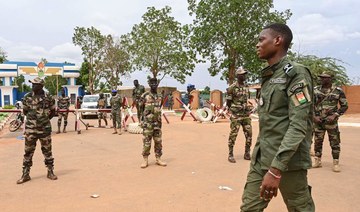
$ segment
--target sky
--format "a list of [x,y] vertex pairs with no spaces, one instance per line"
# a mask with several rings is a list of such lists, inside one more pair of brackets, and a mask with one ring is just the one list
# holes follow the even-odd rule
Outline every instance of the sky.
[[[21,0],[11,1],[0,0],[1,9],[0,18],[0,46],[7,54],[7,59],[11,61],[18,61],[39,62],[41,58],[45,58],[50,62],[72,62],[79,66],[83,60],[80,48],[73,45],[72,38],[75,26],[86,27],[93,26],[100,30],[102,34],[109,34],[117,36],[130,32],[133,25],[141,22],[141,17],[150,5],[160,9],[166,5],[172,6],[172,14],[176,20],[184,24],[192,23],[192,19],[189,15],[187,9],[188,5],[186,0],[105,0],[100,1],[94,0]],[[360,35],[359,15],[360,1],[356,0],[300,0],[274,0],[274,9],[280,11],[290,9],[293,14],[287,23],[293,31],[294,37],[292,50],[304,54],[310,54],[322,57],[333,57],[344,61],[348,76],[354,84],[360,84]],[[212,89],[226,90],[227,85],[225,81],[220,80],[220,76],[211,77],[207,70],[209,63],[197,65],[193,74],[186,78],[186,84],[181,84],[169,77],[165,77],[160,86],[173,86],[185,91],[187,84],[195,84],[196,88],[200,89],[208,86]],[[140,83],[145,84],[145,80],[148,73],[141,71],[136,71],[128,78],[122,80],[125,86],[131,86],[134,79],[139,79]]]

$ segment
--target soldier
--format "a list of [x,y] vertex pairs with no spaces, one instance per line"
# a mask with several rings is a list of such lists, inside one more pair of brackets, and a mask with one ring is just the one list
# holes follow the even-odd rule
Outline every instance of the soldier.
[[[341,88],[332,85],[332,77],[331,73],[324,72],[320,76],[321,86],[315,88],[315,99],[314,134],[314,138],[315,142],[314,146],[315,156],[315,162],[313,165],[314,168],[322,167],[321,161],[323,142],[326,130],[328,133],[329,140],[332,151],[333,162],[333,166],[332,170],[335,172],[340,172],[339,160],[340,150],[340,134],[338,124],[338,118],[345,113],[348,108],[348,104],[344,93]],[[338,103],[341,106],[338,109]]]
[[[114,130],[113,134],[117,134],[117,132],[120,136],[122,134],[121,127],[121,115],[122,103],[122,99],[117,90],[112,90],[112,96],[110,100],[111,109],[111,113],[112,117]],[[118,133],[117,131],[118,129]]]
[[172,93],[171,92],[168,96],[168,102],[169,110],[173,110],[174,101]]
[[51,132],[51,125],[50,120],[55,114],[55,102],[53,98],[47,93],[43,90],[44,82],[45,81],[37,77],[34,79],[28,81],[32,83],[32,92],[28,93],[24,96],[23,103],[23,114],[27,117],[25,125],[25,152],[23,162],[23,173],[21,179],[17,180],[17,184],[21,184],[31,180],[30,173],[30,169],[32,165],[32,159],[34,152],[36,148],[36,144],[37,140],[40,140],[42,152],[45,158],[45,164],[48,169],[47,178],[53,180],[57,180],[57,176],[53,173],[54,165],[54,159],[52,155]]
[[[100,93],[99,96],[99,98],[97,102],[97,108],[100,109],[106,109],[107,105],[106,100],[106,98],[105,98],[103,93]],[[105,123],[106,127],[108,125],[107,120],[107,113],[105,112],[98,112],[98,126],[101,127],[101,119],[103,119]]]
[[256,46],[258,55],[260,59],[265,59],[269,66],[265,68],[261,71],[261,91],[258,110],[259,114],[259,133],[257,141],[252,154],[251,164],[243,194],[242,199],[241,211],[263,211],[267,206],[272,198],[277,196],[279,188],[288,211],[315,211],[315,207],[311,195],[307,180],[307,169],[311,168],[310,148],[312,133],[313,105],[313,87],[312,78],[309,70],[303,66],[291,61],[286,57],[288,49],[292,40],[292,33],[287,25],[277,23],[266,26],[261,32],[259,36],[259,40]]
[[244,160],[250,160],[250,149],[252,141],[252,130],[250,114],[252,107],[248,106],[248,102],[249,90],[247,85],[245,85],[246,76],[247,70],[246,72],[243,68],[239,68],[236,72],[237,82],[233,83],[227,90],[227,105],[230,109],[231,115],[230,133],[228,141],[229,153],[228,157],[228,161],[232,163],[236,163],[233,154],[233,150],[238,133],[241,125],[242,126],[246,141],[245,146]]
[[148,165],[148,157],[150,154],[151,144],[151,140],[154,139],[154,145],[156,160],[156,164],[160,166],[166,166],[167,164],[161,160],[162,152],[162,133],[161,129],[162,125],[161,109],[162,103],[162,96],[157,93],[158,82],[156,78],[151,78],[149,81],[150,91],[144,93],[141,97],[141,101],[144,105],[144,111],[142,119],[143,119],[142,125],[143,131],[143,150],[142,154],[144,159],[143,163],[141,164],[141,168],[146,168]]
[[[59,109],[63,109],[68,110],[70,105],[70,98],[66,96],[65,95],[65,90],[63,89],[62,88],[61,95],[58,99],[58,107]],[[62,112],[58,114],[58,131],[55,133],[59,134],[60,133],[60,129],[62,120],[63,117],[64,121],[63,133],[66,133],[67,120],[68,116],[68,112]]]
[[142,95],[145,91],[145,90],[144,86],[139,84],[138,80],[134,80],[133,82],[135,87],[134,87],[132,95],[133,101],[135,102],[137,111],[137,115],[139,122],[143,121],[141,119],[143,111],[144,110],[143,105],[140,101]]

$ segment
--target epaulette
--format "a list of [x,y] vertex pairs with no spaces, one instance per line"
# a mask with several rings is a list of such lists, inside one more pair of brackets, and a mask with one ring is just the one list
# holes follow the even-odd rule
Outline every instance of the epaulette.
[[294,70],[294,65],[291,63],[287,63],[284,67],[283,69],[286,75],[290,77],[291,78],[293,78],[297,73],[295,69]]

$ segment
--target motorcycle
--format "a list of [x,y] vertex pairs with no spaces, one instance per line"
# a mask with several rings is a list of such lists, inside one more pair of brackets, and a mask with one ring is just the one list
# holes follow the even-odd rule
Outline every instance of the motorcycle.
[[[18,112],[15,119],[10,122],[9,130],[10,132],[14,132],[20,128],[24,122],[24,116],[22,112]],[[17,107],[17,109],[20,109],[20,107]]]

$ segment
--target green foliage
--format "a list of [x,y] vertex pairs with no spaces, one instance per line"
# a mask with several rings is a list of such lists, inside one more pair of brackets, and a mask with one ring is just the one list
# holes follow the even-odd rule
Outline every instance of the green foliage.
[[207,86],[204,88],[205,89],[201,91],[200,94],[207,94],[205,95],[210,94],[211,91],[209,86]]
[[149,71],[152,75],[160,80],[168,75],[184,84],[186,75],[191,75],[195,67],[196,55],[189,47],[189,36],[190,31],[187,25],[183,26],[170,15],[171,11],[171,7],[167,6],[158,10],[153,7],[149,7],[147,12],[142,17],[142,22],[135,25],[130,33],[123,37],[124,43],[128,48],[131,56],[132,66],[134,70],[144,70]]
[[315,84],[319,84],[318,76],[325,71],[327,71],[333,74],[333,83],[338,86],[345,85],[349,85],[350,81],[346,73],[346,68],[342,65],[344,65],[344,62],[338,59],[330,57],[327,57],[321,58],[314,55],[304,55],[293,53],[289,53],[289,57],[295,61],[308,67],[312,73]]
[[77,78],[76,83],[78,85],[82,85],[83,87],[84,88],[88,90],[89,80],[89,64],[86,59],[85,57],[83,62],[83,64],[82,62],[79,72],[80,70],[80,76]]
[[31,91],[31,87],[30,86],[25,84],[25,77],[22,75],[20,75],[14,78],[14,84],[18,86],[18,91],[21,92],[29,92]]
[[251,82],[257,79],[262,66],[262,62],[258,58],[256,54],[255,47],[258,39],[256,39],[262,28],[270,23],[277,22],[285,23],[291,15],[289,9],[283,12],[273,11],[273,0],[246,1],[242,0],[229,0],[225,1],[211,0],[188,0],[190,15],[195,15],[192,29],[193,33],[191,38],[192,46],[204,59],[208,60],[212,63],[208,69],[209,73],[213,76],[220,74],[222,75],[221,79],[225,79],[230,85],[235,79],[235,71],[237,67],[242,66],[247,70],[251,70],[248,77]]
[[5,51],[4,52],[0,46],[0,63],[2,63],[6,61],[7,59],[6,60],[7,56],[7,55]]
[[13,109],[17,108],[13,105],[7,105],[3,106],[3,109]]
[[116,89],[120,85],[122,85],[121,76],[129,76],[130,71],[131,73],[130,57],[124,45],[120,40],[115,40],[111,35],[107,35],[104,48],[105,56],[103,60],[100,64],[101,74],[102,78],[106,81],[106,87],[109,89]]
[[99,30],[98,30],[92,26],[91,28],[77,27],[73,30],[75,30],[74,34],[72,38],[74,45],[80,46],[83,55],[88,63],[88,88],[92,95],[95,91],[96,87],[95,83],[99,81],[101,77],[100,73],[101,69],[99,69],[99,65],[104,55],[105,36],[102,35]]
[[57,95],[58,91],[60,91],[62,87],[62,85],[66,85],[67,83],[67,79],[62,77],[63,76],[54,75],[56,76],[49,76],[45,77],[44,82],[45,80],[45,84],[44,86],[48,91],[51,95]]

